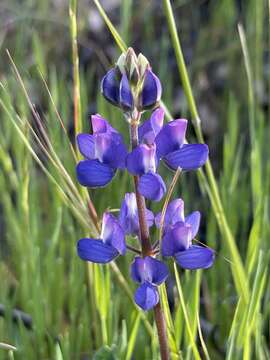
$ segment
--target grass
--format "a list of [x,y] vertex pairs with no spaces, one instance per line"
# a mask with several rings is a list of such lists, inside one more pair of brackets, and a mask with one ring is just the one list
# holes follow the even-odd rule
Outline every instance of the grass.
[[[70,6],[55,10],[46,3],[26,1],[23,10],[15,0],[0,5],[0,15],[4,25],[1,37],[0,138],[0,203],[1,249],[0,274],[1,280],[0,303],[4,305],[5,317],[0,317],[0,359],[82,359],[84,355],[90,359],[158,359],[158,343],[152,315],[139,312],[132,300],[134,286],[129,277],[130,255],[109,266],[85,265],[76,256],[76,242],[81,236],[97,234],[97,224],[87,215],[90,198],[96,206],[98,217],[108,207],[118,209],[124,193],[133,189],[129,177],[119,173],[111,185],[104,189],[86,192],[77,184],[74,171],[77,155],[73,152],[74,133],[88,128],[88,104],[110,120],[113,125],[123,132],[128,131],[120,113],[105,102],[99,93],[99,82],[105,70],[98,61],[91,61],[89,66],[78,67],[77,39],[80,47],[86,33],[87,20],[80,1],[78,14],[76,1],[71,1]],[[200,173],[181,174],[172,196],[183,196],[188,211],[198,209],[204,214],[199,240],[216,249],[216,263],[210,270],[199,272],[183,272],[169,264],[176,274],[168,282],[169,303],[163,300],[168,326],[172,359],[270,359],[269,338],[270,294],[268,241],[270,233],[269,215],[270,164],[269,159],[269,77],[265,63],[270,48],[268,3],[262,0],[245,2],[240,19],[235,2],[231,0],[209,1],[209,19],[195,28],[197,40],[193,48],[193,57],[186,68],[185,54],[190,32],[198,22],[199,5],[194,1],[165,1],[158,9],[158,20],[154,15],[154,1],[144,6],[144,2],[122,1],[115,20],[97,0],[91,3],[92,10],[96,9],[107,25],[102,31],[110,41],[106,44],[114,51],[113,61],[124,47],[135,44],[152,61],[155,72],[159,72],[164,89],[164,99],[168,117],[180,114],[190,119],[188,139],[192,142],[206,137],[210,147],[210,161]],[[207,74],[206,70],[217,64],[225,68],[224,89],[215,96],[211,87],[200,91],[200,79]],[[205,103],[209,106],[214,102],[218,131],[211,135],[209,121],[202,110]],[[14,322],[14,309],[19,309],[32,317],[32,329],[27,328],[21,320]],[[90,44],[108,62],[108,51],[102,44],[103,39],[98,38]],[[163,168],[162,172],[170,183],[173,176]],[[157,34],[157,20],[163,26]],[[9,29],[9,16],[15,29]],[[179,98],[179,90],[183,87],[184,95]],[[155,211],[161,210],[158,205],[151,205]],[[79,52],[81,64],[84,56]]]

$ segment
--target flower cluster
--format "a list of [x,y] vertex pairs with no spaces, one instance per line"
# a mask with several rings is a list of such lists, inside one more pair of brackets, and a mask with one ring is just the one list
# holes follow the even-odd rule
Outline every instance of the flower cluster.
[[[77,250],[81,259],[97,263],[105,264],[126,253],[127,249],[132,249],[126,243],[127,236],[137,237],[141,246],[140,216],[137,201],[138,195],[153,201],[160,201],[166,193],[166,186],[164,181],[157,171],[162,160],[169,169],[174,171],[179,168],[183,171],[198,169],[205,163],[208,157],[208,147],[204,144],[187,144],[185,138],[187,120],[179,118],[164,125],[164,111],[159,105],[161,94],[161,87],[159,79],[152,71],[146,58],[141,54],[137,57],[132,49],[121,56],[115,67],[104,76],[101,87],[104,97],[115,105],[121,107],[131,126],[134,118],[139,119],[138,115],[147,109],[153,109],[150,118],[136,127],[137,135],[137,143],[129,153],[121,134],[99,115],[91,116],[92,134],[79,134],[77,138],[78,147],[84,159],[78,163],[76,168],[78,181],[82,185],[92,188],[105,186],[112,180],[117,170],[126,170],[138,179],[136,193],[127,193],[122,201],[118,219],[107,211],[103,216],[101,233],[99,239],[85,238],[78,241]],[[191,270],[210,267],[214,260],[214,251],[207,247],[191,244],[198,231],[200,220],[200,213],[196,211],[185,217],[184,212],[184,203],[182,199],[175,199],[169,203],[163,216],[161,212],[155,215],[151,210],[144,209],[145,222],[149,229],[153,226],[162,227],[162,236],[159,244],[152,245],[149,253],[136,256],[131,266],[131,278],[139,284],[134,297],[136,304],[146,311],[154,307],[159,301],[159,295],[157,287],[165,281],[169,273],[166,263],[156,257],[172,257],[182,268]]]

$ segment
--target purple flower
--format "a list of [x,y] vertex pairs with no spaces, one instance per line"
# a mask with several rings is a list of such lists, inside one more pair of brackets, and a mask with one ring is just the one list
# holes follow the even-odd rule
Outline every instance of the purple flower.
[[[162,90],[160,81],[156,75],[152,71],[148,65],[142,74],[137,74],[137,78],[134,84],[134,79],[129,78],[129,71],[126,70],[127,63],[126,66],[116,67],[109,70],[102,79],[101,86],[101,91],[106,100],[107,100],[114,105],[122,108],[126,112],[131,112],[134,108],[136,102],[140,111],[150,109],[156,106],[160,102]],[[127,65],[137,67],[137,64],[130,65]],[[135,99],[134,94],[138,94]]]
[[77,174],[77,178],[81,185],[91,187],[102,187],[109,183],[115,175],[117,169],[124,169],[127,153],[127,149],[120,134],[104,119],[99,115],[93,115],[92,120],[93,134],[79,134],[77,137],[77,141],[80,152],[86,158],[77,164],[76,170]]
[[144,310],[147,311],[153,308],[159,301],[159,295],[158,291],[157,286],[161,284],[165,281],[168,276],[168,269],[166,265],[162,262],[150,256],[147,256],[143,258],[136,256],[131,266],[131,276],[134,281],[141,284],[137,289],[135,293],[134,298],[136,304]]
[[140,143],[144,143],[149,145],[153,145],[155,143],[155,139],[158,134],[162,128],[163,126],[164,116],[164,112],[163,108],[159,107],[152,113],[150,119],[146,120],[143,124],[139,126],[138,130],[139,140]]
[[[124,198],[122,202],[119,217],[119,221],[126,235],[134,235],[139,236],[139,224],[138,211],[135,193],[126,193]],[[148,226],[150,227],[153,225],[154,221],[154,216],[152,212],[150,210],[146,209],[146,217]]]
[[[184,217],[184,202],[180,199],[176,199],[169,204],[165,213],[164,228],[161,250],[163,256],[168,257],[174,257],[177,263],[182,267],[186,269],[191,269],[208,268],[213,265],[214,258],[214,254],[213,250],[207,247],[193,245],[192,242],[198,231],[200,222],[200,214],[197,210],[186,217]],[[160,227],[161,217],[161,212],[156,217],[155,221],[157,226]]]
[[144,80],[141,95],[140,93],[139,108],[142,110],[144,110],[153,108],[156,104],[158,104],[161,98],[162,91],[162,87],[159,78],[152,72],[150,68],[147,68],[144,75]]
[[140,193],[148,199],[156,201],[160,201],[166,191],[166,186],[161,176],[157,173],[158,159],[156,153],[156,148],[155,139],[161,128],[163,123],[164,113],[164,109],[158,108],[153,113],[149,120],[145,121],[139,128],[138,131],[140,144],[131,152],[127,155],[126,161],[127,169],[131,174],[140,176],[138,187]]
[[166,187],[163,180],[157,172],[160,159],[164,160],[165,164],[169,166],[171,169],[175,170],[179,167],[183,170],[190,170],[199,168],[205,163],[208,157],[208,146],[204,144],[184,144],[187,125],[187,120],[183,119],[177,119],[163,126],[164,111],[159,107],[152,115],[150,119],[146,121],[140,126],[138,131],[140,144],[127,156],[127,169],[132,174],[141,176],[139,183],[139,190],[142,195],[151,200],[160,201],[166,191]]
[[125,235],[123,230],[117,219],[110,213],[104,213],[101,233],[99,239],[87,238],[80,239],[77,244],[77,250],[79,257],[83,260],[92,262],[105,264],[115,259],[119,254],[124,255],[126,251]]
[[108,101],[114,105],[122,108],[126,111],[133,109],[134,103],[133,96],[130,87],[128,79],[126,74],[121,74],[118,68],[115,67],[107,72],[103,78],[101,84],[101,91],[103,95]]
[[209,150],[207,144],[184,144],[187,125],[187,119],[178,119],[170,122],[165,125],[158,134],[155,140],[156,146],[157,158],[163,160],[169,168],[175,170],[180,167],[183,170],[190,170],[197,169],[202,166],[203,166],[207,159]]

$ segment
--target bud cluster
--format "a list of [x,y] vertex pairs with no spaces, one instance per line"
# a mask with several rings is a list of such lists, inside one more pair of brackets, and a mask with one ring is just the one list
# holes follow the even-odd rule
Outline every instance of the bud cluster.
[[129,48],[127,52],[122,54],[119,58],[114,68],[111,69],[103,78],[101,84],[101,89],[102,93],[107,100],[114,105],[120,107],[129,118],[134,118],[134,111],[142,112],[146,110],[152,109],[158,106],[160,101],[162,90],[160,81],[156,75],[152,71],[149,63],[145,56],[141,54],[137,56],[132,48]]

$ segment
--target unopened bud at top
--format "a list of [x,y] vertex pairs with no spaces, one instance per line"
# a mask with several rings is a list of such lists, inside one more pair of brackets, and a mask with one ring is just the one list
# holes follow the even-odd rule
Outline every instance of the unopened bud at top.
[[117,62],[115,67],[108,71],[106,75],[102,78],[101,89],[102,93],[105,98],[114,105],[122,108],[125,113],[132,113],[135,108],[139,111],[143,111],[148,109],[152,109],[158,106],[161,96],[162,90],[160,81],[156,75],[152,71],[149,63],[145,56],[141,54],[137,57],[133,49],[129,48],[126,53],[121,54]]

